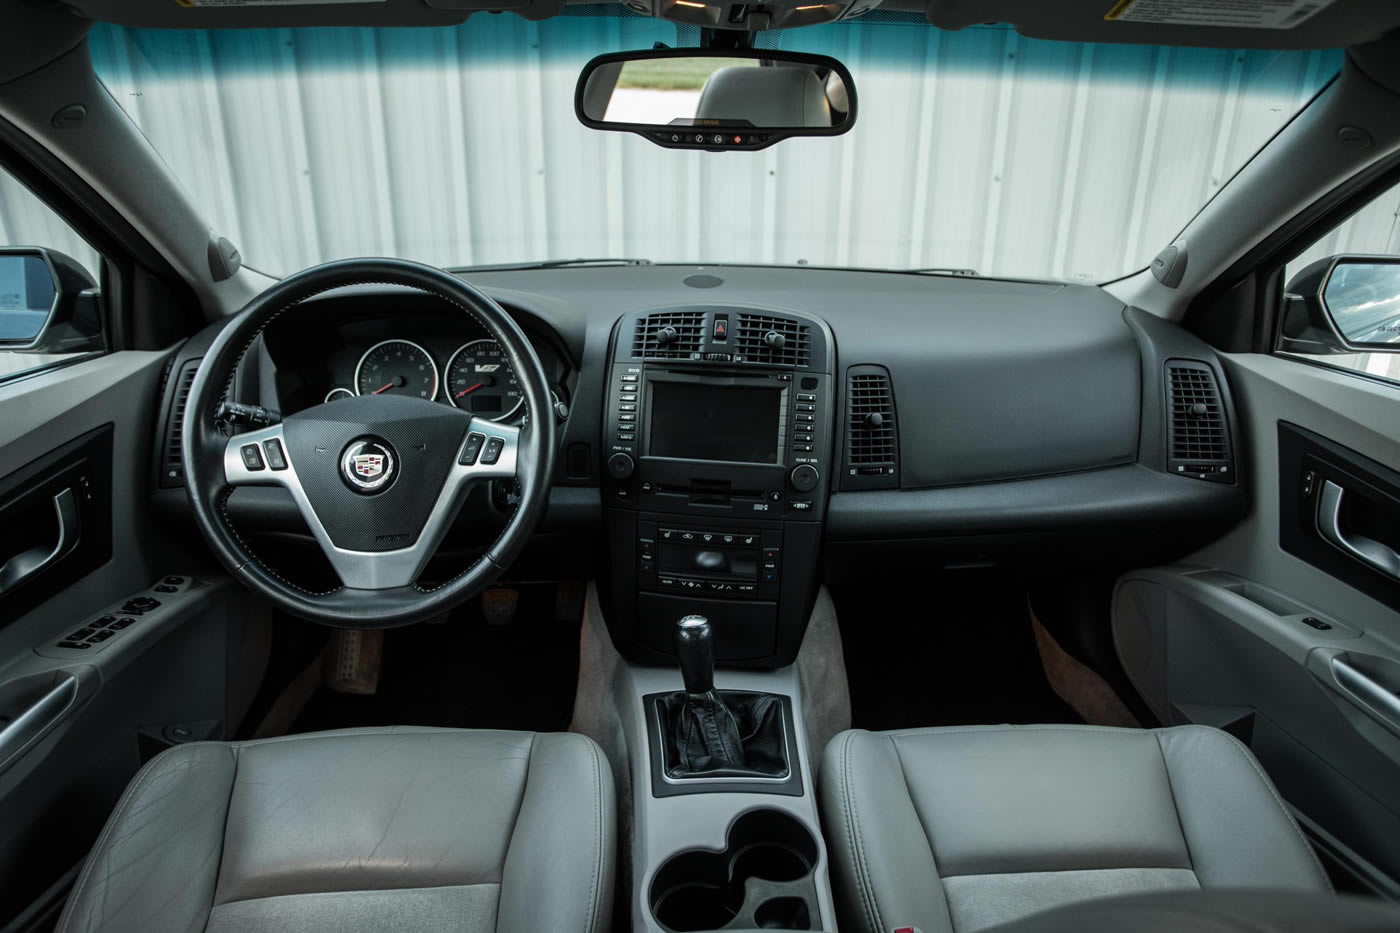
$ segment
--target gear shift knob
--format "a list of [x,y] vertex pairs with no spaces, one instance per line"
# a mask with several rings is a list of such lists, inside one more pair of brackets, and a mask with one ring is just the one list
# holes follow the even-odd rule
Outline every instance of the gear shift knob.
[[705,694],[713,689],[714,657],[711,625],[706,617],[698,615],[688,615],[678,621],[674,634],[674,645],[687,694]]

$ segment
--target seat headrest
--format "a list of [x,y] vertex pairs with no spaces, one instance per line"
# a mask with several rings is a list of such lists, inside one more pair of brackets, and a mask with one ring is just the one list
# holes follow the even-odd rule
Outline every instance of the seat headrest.
[[766,67],[726,66],[713,72],[704,84],[696,112],[697,119],[746,120],[757,127],[777,128],[831,126],[831,113],[823,83],[812,69],[805,67]]

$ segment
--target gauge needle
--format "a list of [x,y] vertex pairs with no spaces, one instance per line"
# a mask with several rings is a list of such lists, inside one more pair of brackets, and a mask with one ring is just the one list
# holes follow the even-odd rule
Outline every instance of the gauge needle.
[[463,396],[484,386],[485,382],[479,382],[465,389],[455,393],[454,398],[460,398]]
[[377,395],[382,393],[393,387],[396,383],[391,381],[391,382],[374,391],[372,394]]

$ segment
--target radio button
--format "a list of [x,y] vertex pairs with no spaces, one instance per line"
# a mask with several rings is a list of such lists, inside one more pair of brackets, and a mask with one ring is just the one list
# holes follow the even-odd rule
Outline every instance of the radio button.
[[[804,493],[812,491],[820,481],[820,474],[816,468],[809,464],[799,464],[790,472],[789,481],[793,488]],[[798,445],[799,450],[805,445]]]
[[625,453],[619,452],[612,455],[607,462],[608,471],[610,476],[617,480],[624,480],[630,477],[635,469],[635,463],[632,457]]
[[638,406],[634,403],[626,403],[624,402],[618,406],[619,411],[626,412],[635,412]]
[[799,402],[816,402],[816,394],[800,394],[796,395]]
[[800,412],[815,412],[815,405],[810,403],[798,403],[796,406],[796,410]]
[[619,422],[634,422],[636,419],[636,415],[624,413],[618,415]]
[[621,377],[621,381],[625,383],[633,383],[637,382],[639,378],[637,374],[623,374]]
[[622,441],[635,441],[635,434],[631,433],[619,433],[617,436],[617,440]]
[[636,392],[625,392],[619,396],[621,402],[635,402],[637,398]]
[[789,510],[799,512],[811,511],[813,505],[811,500],[789,500]]
[[811,413],[804,413],[800,412],[795,415],[795,420],[799,422],[814,422],[814,415]]

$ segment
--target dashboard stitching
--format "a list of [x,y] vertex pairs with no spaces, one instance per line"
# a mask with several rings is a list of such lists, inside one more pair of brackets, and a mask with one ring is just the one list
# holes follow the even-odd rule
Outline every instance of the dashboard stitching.
[[[301,297],[275,312],[253,332],[235,358],[224,391],[223,399],[231,397],[236,371],[254,341],[280,316],[294,307],[316,296],[350,285],[402,285],[402,283],[371,278],[354,280],[319,289]],[[226,526],[251,559],[281,582],[298,591],[311,596],[325,596],[340,590],[342,586],[319,592],[302,587],[286,579],[259,557],[236,531],[226,506],[233,489],[229,489],[221,499],[220,509],[224,516]],[[510,521],[483,555],[454,576],[434,587],[424,588],[415,581],[410,585],[419,592],[430,593],[449,585],[491,559],[489,555],[504,537],[511,526]],[[437,297],[462,310],[489,335],[493,335],[492,331],[472,309],[440,291],[415,285],[406,286]]]

